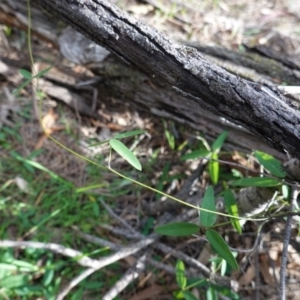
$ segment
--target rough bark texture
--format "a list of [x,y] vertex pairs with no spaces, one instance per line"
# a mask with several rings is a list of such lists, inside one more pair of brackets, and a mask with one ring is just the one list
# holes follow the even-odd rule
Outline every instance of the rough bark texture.
[[47,0],[33,0],[40,6],[70,25],[97,43],[101,44],[124,60],[153,76],[157,76],[167,82],[180,94],[185,97],[181,107],[188,106],[195,111],[201,107],[235,122],[262,137],[275,148],[281,151],[286,150],[294,156],[300,159],[300,154],[298,150],[300,146],[300,115],[277,90],[244,80],[227,72],[219,67],[210,63],[205,59],[194,49],[171,41],[152,28],[141,23],[131,16],[123,12],[107,1],[97,0],[63,0],[59,1]]
[[[112,97],[136,104],[158,116],[170,118],[180,123],[188,125],[213,137],[225,128],[230,130],[229,139],[232,143],[232,148],[239,150],[259,149],[277,155],[258,138],[253,136],[241,128],[232,125],[216,116],[224,116],[228,119],[240,124],[267,140],[272,146],[281,151],[285,149],[297,157],[297,147],[299,143],[299,112],[290,106],[280,92],[268,86],[272,80],[266,76],[276,77],[281,81],[288,81],[291,85],[299,80],[299,71],[290,69],[272,60],[227,51],[195,45],[203,53],[209,53],[209,58],[229,70],[251,80],[262,84],[256,84],[239,78],[210,63],[193,49],[170,41],[153,29],[140,23],[105,1],[43,1],[33,0],[47,10],[116,54],[131,65],[122,63],[112,57],[99,64],[93,66],[93,71],[101,77],[101,82],[96,84],[102,99]],[[13,25],[26,28],[26,1],[5,0],[0,6],[0,19]],[[33,9],[33,29],[39,36],[57,46],[57,33],[59,26],[50,16],[38,16],[38,11]],[[75,83],[58,82],[63,86],[75,89]],[[83,114],[95,115],[85,107]],[[54,76],[55,82],[63,76]],[[131,67],[134,64],[143,72]],[[236,62],[241,63],[243,67],[237,66]],[[255,68],[256,72],[245,67]],[[207,112],[203,107],[213,112]],[[144,72],[148,73],[150,77],[146,76]],[[64,96],[60,100],[65,101]]]

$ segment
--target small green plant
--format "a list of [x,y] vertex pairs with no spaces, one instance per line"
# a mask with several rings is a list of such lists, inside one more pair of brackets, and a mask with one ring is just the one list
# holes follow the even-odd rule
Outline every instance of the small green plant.
[[175,144],[175,137],[168,128],[167,123],[164,119],[163,122],[164,128],[164,132],[168,142],[168,144],[171,150],[174,150],[176,145]]
[[[218,256],[211,259],[213,272],[219,272],[222,276],[230,268],[237,269],[238,265],[235,256],[221,235],[215,230],[218,214],[228,217],[233,227],[239,233],[243,233],[239,220],[241,220],[232,188],[249,186],[268,187],[279,187],[283,185],[281,179],[285,177],[285,173],[281,171],[279,162],[267,154],[256,151],[255,156],[261,165],[277,178],[263,177],[243,178],[225,183],[223,192],[225,205],[228,214],[222,214],[217,212],[213,187],[209,185],[199,207],[187,204],[180,200],[173,197],[168,197],[199,210],[199,224],[185,223],[184,222],[167,224],[156,228],[157,233],[172,236],[186,236],[199,233],[200,230],[205,231],[206,238]],[[37,214],[35,199],[31,199],[29,204],[18,204],[14,212],[20,219],[27,233],[31,234],[43,226],[48,226],[50,222],[59,228],[82,222],[81,228],[91,227],[95,226],[89,212],[94,212],[94,219],[98,220],[101,213],[97,202],[93,194],[87,192],[95,188],[108,188],[107,184],[103,182],[75,189],[73,185],[32,159],[40,154],[33,152],[30,156],[25,158],[14,152],[10,154],[18,164],[22,165],[22,170],[34,178],[37,172],[45,174],[51,180],[46,183],[58,185],[58,190],[57,194],[49,193],[48,200],[41,204],[44,208],[43,213]],[[55,264],[51,253],[45,260],[45,253],[27,248],[24,256],[16,260],[11,250],[6,249],[1,252],[0,277],[1,293],[10,297],[44,297],[48,299],[54,299],[62,280],[67,280],[70,272],[74,278],[71,268],[62,270],[62,266],[66,268],[67,262]],[[179,289],[174,295],[176,299],[183,299],[192,300],[197,299],[192,292],[192,288],[197,288],[206,293],[206,299],[217,299],[219,294],[231,299],[238,299],[237,295],[228,289],[215,285],[207,279],[202,278],[190,279],[185,276],[185,267],[183,261],[177,261],[176,266],[176,278]],[[210,147],[206,143],[206,149],[199,149],[184,156],[180,159],[189,159],[202,157],[209,160],[208,169],[212,184],[217,184],[220,178],[219,154],[228,133],[223,131]],[[117,135],[103,143],[109,143],[110,150],[114,150],[138,171],[142,171],[142,165],[132,151],[120,140],[143,133],[143,131],[133,131]],[[161,195],[168,196],[163,191],[163,181],[167,180],[169,168],[165,168],[159,187],[155,189],[123,175],[110,168],[111,152],[108,167],[100,165],[96,162],[83,157],[64,146],[51,137],[56,142],[71,153],[88,161],[95,166],[112,172],[124,179],[111,187],[112,197],[117,195],[116,186],[123,187],[130,183],[134,183],[147,188]],[[101,278],[93,278],[90,282],[83,281],[70,299],[83,299],[85,291],[84,287],[89,290],[97,289],[105,282],[100,272],[96,274]],[[48,68],[33,76],[29,71],[19,70],[25,81],[14,93],[16,95],[33,80],[39,78],[51,69]],[[164,121],[165,133],[170,150],[174,150],[176,146],[175,138]],[[149,233],[149,226],[151,229],[154,220],[150,218],[144,229],[145,234]],[[30,24],[28,30],[28,37],[29,49],[32,65],[33,61],[30,43]],[[80,203],[79,199],[85,193],[88,197],[88,203]],[[47,261],[41,268],[36,262],[40,260]],[[54,202],[61,199],[59,207],[53,207]],[[0,142],[9,147],[5,142],[4,138],[0,134]],[[4,204],[3,210],[7,209],[6,203],[8,199],[1,199]],[[73,237],[69,236],[66,240],[72,244]],[[63,222],[59,223],[56,218],[62,216]],[[43,98],[43,94],[37,91],[39,99]],[[39,189],[43,188],[40,182],[36,182]],[[8,185],[2,184],[2,191],[6,189]],[[96,253],[87,249],[84,253]],[[28,18],[30,21],[30,9],[28,9]],[[36,278],[40,279],[36,285]],[[219,2],[214,0],[214,4]],[[8,29],[7,34],[11,34]],[[5,228],[2,233],[6,233]]]
[[173,236],[186,236],[199,233],[201,225],[205,229],[206,233],[206,237],[208,241],[216,252],[234,269],[238,269],[238,265],[234,256],[230,250],[227,244],[219,233],[212,228],[216,221],[217,217],[213,188],[209,186],[206,191],[201,205],[201,209],[199,218],[200,226],[194,224],[181,222],[179,223],[171,223],[157,227],[156,232],[164,235]]
[[[175,299],[196,300],[198,299],[192,291],[197,288],[201,295],[206,296],[206,299],[218,299],[218,295],[226,296],[230,299],[234,300],[238,300],[240,299],[239,295],[234,292],[228,288],[218,286],[212,283],[209,279],[203,278],[196,278],[190,279],[186,277],[185,272],[185,267],[184,263],[179,259],[176,264],[176,280],[179,290],[173,293]],[[218,258],[212,259],[212,263],[216,270],[220,265],[225,275],[226,267],[226,261],[222,259]]]
[[196,150],[182,156],[181,160],[195,159],[201,157],[205,157],[203,158],[209,159],[209,163],[208,167],[211,180],[213,184],[217,184],[219,180],[220,174],[220,167],[218,159],[219,157],[219,153],[225,141],[228,134],[228,132],[224,130],[217,138],[210,147],[206,142],[204,143],[207,149],[204,149]]
[[[231,250],[221,235],[214,229],[218,213],[216,209],[214,192],[212,186],[208,186],[200,206],[199,215],[199,225],[191,223],[171,223],[157,227],[155,231],[160,234],[170,236],[187,236],[200,233],[199,232],[204,230],[206,238],[213,250],[220,256],[211,260],[214,265],[214,271],[220,270],[222,277],[228,266],[233,269],[238,269],[238,264],[235,257],[236,253]],[[231,188],[242,187],[281,188],[285,198],[289,195],[284,180],[286,173],[282,169],[279,161],[270,155],[259,151],[255,151],[254,155],[257,160],[266,171],[266,176],[243,178],[224,183],[224,190],[222,193],[224,197],[224,203],[231,223],[234,229],[241,235],[242,229],[240,222],[240,217],[234,193]],[[181,290],[176,295],[177,299],[195,299],[194,295],[187,291],[190,287],[187,283],[187,279],[184,275],[184,266],[182,262],[178,262],[176,266],[177,274],[177,282]],[[218,137],[210,150],[198,150],[184,156],[183,159],[198,158],[200,155],[206,158],[211,158],[215,161],[216,156],[222,145],[226,136],[225,132]],[[207,293],[207,299],[218,299],[218,295],[221,287],[214,286],[204,280],[200,282],[206,287]],[[215,174],[218,174],[218,168],[211,166],[210,171]],[[238,299],[235,295],[233,299]],[[267,176],[271,173],[271,177]]]

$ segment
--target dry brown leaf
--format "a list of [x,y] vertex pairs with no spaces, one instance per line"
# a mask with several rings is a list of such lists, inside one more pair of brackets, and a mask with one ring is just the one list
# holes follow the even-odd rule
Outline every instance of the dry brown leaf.
[[290,245],[289,248],[290,252],[289,250],[289,258],[291,262],[292,263],[298,266],[299,268],[300,262],[300,257],[299,252]]
[[270,257],[275,263],[278,259],[279,251],[280,251],[279,247],[279,243],[277,241],[276,243],[272,242],[271,244],[270,242],[269,254]]
[[153,298],[157,295],[159,295],[165,291],[165,290],[163,287],[156,284],[154,284],[149,287],[139,292],[130,298],[132,300],[140,300],[155,299]]
[[124,259],[130,267],[134,266],[136,263],[136,258],[133,256],[129,256],[125,258]]
[[255,267],[252,265],[250,265],[247,270],[246,273],[244,273],[238,281],[240,285],[247,285],[254,279],[255,275]]
[[204,247],[203,247],[201,252],[199,256],[198,257],[198,262],[199,260],[202,264],[206,265],[211,257],[211,248],[209,243],[206,243]]
[[54,133],[52,132],[58,131],[65,130],[65,126],[61,125],[59,125],[55,126],[55,123],[58,118],[58,115],[54,112],[53,108],[50,108],[50,109],[46,115],[42,118],[41,123],[44,133],[39,139],[35,147],[35,150],[42,148],[44,142],[47,138],[49,134],[50,135]]
[[47,130],[54,126],[56,121],[58,117],[58,115],[54,112],[53,108],[51,108],[46,115],[42,117],[41,123],[43,128],[47,133]]
[[260,271],[262,275],[265,282],[269,285],[274,285],[275,281],[274,282],[274,277],[270,274],[269,269],[268,258],[266,254],[261,254],[260,257],[260,263],[259,265]]

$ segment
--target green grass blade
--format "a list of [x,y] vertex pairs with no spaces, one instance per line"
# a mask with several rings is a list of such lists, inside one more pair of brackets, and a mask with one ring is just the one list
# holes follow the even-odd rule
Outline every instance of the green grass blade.
[[196,159],[200,157],[205,157],[210,153],[212,152],[208,150],[200,149],[202,150],[196,150],[192,152],[186,154],[180,157],[180,161],[181,160]]
[[221,133],[214,142],[211,148],[212,148],[212,151],[218,153],[222,147],[224,143],[226,138],[227,138],[228,133],[229,132],[225,131]]
[[249,187],[253,186],[262,187],[271,187],[280,185],[281,183],[279,180],[265,177],[253,177],[249,178],[244,178],[228,182],[229,185],[232,186],[236,186]]
[[13,91],[13,95],[18,95],[20,91],[28,85],[31,81],[31,79],[28,79],[20,85],[17,89]]
[[40,78],[41,77],[48,72],[54,67],[51,66],[47,68],[43,70],[42,70],[37,74],[32,78]]

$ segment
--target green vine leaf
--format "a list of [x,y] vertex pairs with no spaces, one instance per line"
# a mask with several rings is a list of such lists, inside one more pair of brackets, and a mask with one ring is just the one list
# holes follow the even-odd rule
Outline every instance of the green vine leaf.
[[25,79],[27,79],[31,80],[33,78],[31,73],[28,71],[24,69],[20,69],[19,72]]
[[185,275],[185,267],[183,261],[179,260],[178,260],[176,264],[176,280],[178,285],[180,289],[184,289],[185,288],[187,283],[187,279]]
[[222,147],[224,143],[226,138],[227,138],[228,133],[229,132],[225,131],[221,133],[214,142],[212,146],[212,148],[211,146],[213,152],[218,153]]
[[210,229],[206,230],[206,235],[207,239],[216,252],[230,265],[233,269],[238,270],[238,265],[236,260],[229,248],[227,244],[219,233],[214,230]]
[[266,153],[259,151],[255,151],[254,155],[262,166],[269,171],[275,176],[280,178],[284,178],[286,176],[286,172],[284,171],[282,171],[282,167],[280,161],[279,161],[272,156]]
[[211,156],[211,160],[209,162],[209,172],[211,180],[213,184],[217,184],[219,179],[219,169],[218,154],[214,152],[213,152]]
[[[227,210],[228,214],[237,217],[239,216],[238,209],[234,195],[232,191],[228,189],[226,191],[225,189],[224,198],[225,206]],[[237,232],[241,234],[242,233],[242,229],[239,220],[235,218],[230,218],[230,220],[233,226],[237,231]]]
[[157,227],[155,230],[155,232],[156,232],[163,235],[178,237],[179,236],[187,236],[198,233],[199,231],[199,226],[198,226],[195,224],[183,222],[179,222],[175,223],[171,223]]
[[121,156],[130,164],[135,168],[140,171],[141,171],[142,168],[140,163],[131,150],[124,145],[121,141],[115,139],[111,139],[109,142],[112,149],[113,149]]
[[200,214],[200,222],[203,226],[208,227],[212,226],[215,222],[217,218],[217,214],[213,213],[216,211],[214,196],[214,191],[211,185],[206,190],[205,194],[202,201],[201,208],[208,210],[213,211],[213,212],[201,211]]

